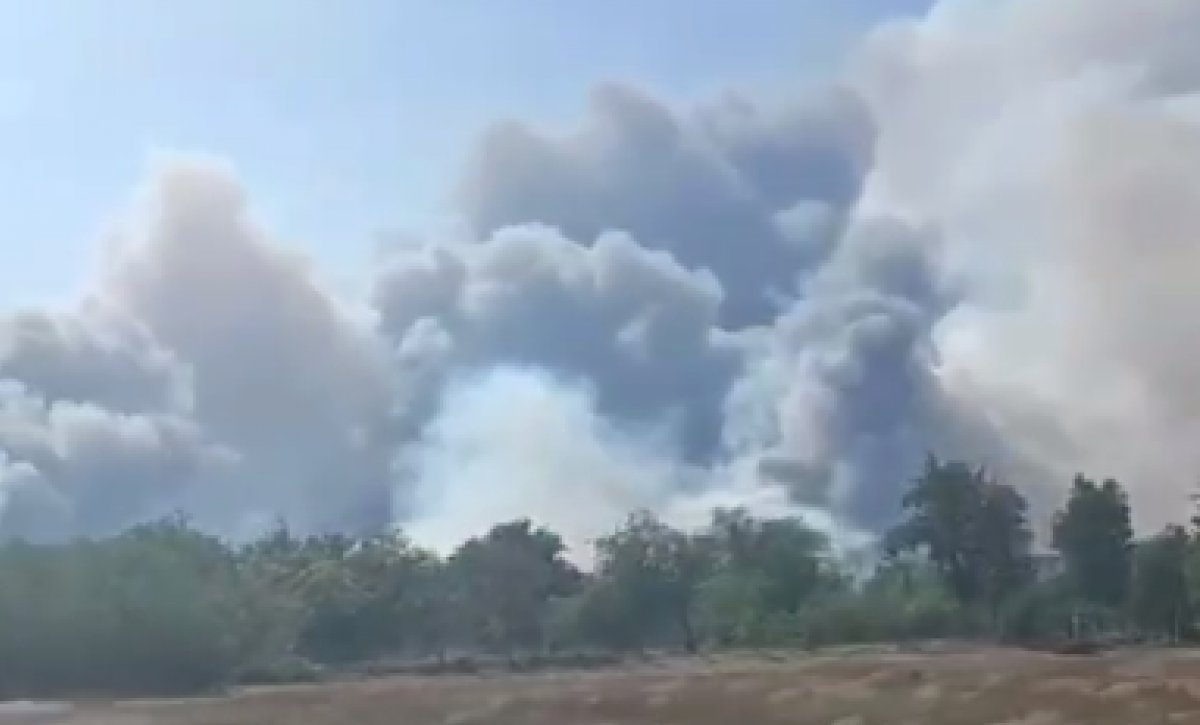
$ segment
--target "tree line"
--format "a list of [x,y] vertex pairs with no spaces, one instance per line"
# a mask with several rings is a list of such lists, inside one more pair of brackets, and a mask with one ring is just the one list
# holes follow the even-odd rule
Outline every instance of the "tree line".
[[570,564],[561,537],[526,520],[500,524],[442,557],[395,532],[366,537],[296,535],[283,525],[251,543],[228,543],[175,518],[142,525],[112,537],[50,544],[11,540],[0,546],[0,697],[204,691],[239,682],[308,679],[394,666],[422,672],[467,671],[486,661],[522,668],[548,662],[588,664],[650,650],[816,646],[958,637],[1042,641],[1058,637],[1116,635],[1184,642],[1194,635],[1200,596],[1200,537],[1197,522],[1173,526],[1150,538],[1135,539],[1127,493],[1117,481],[1076,477],[1052,528],[1052,557],[1036,554],[1025,497],[981,468],[930,457],[903,499],[901,520],[882,538],[877,563],[867,572],[836,557],[828,539],[798,518],[758,519],[741,510],[716,510],[702,530],[679,531],[646,512],[633,513],[619,528],[594,542],[594,566],[585,572]]

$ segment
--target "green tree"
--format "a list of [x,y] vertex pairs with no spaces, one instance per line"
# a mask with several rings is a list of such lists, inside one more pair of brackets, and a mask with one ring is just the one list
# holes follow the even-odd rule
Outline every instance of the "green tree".
[[698,588],[694,610],[698,631],[705,641],[720,646],[747,646],[764,644],[770,618],[777,611],[768,602],[772,582],[758,571],[749,569],[741,571],[731,570],[720,571],[701,582]]
[[1065,577],[1058,576],[1034,582],[1009,598],[1003,605],[1003,634],[1009,639],[1015,641],[1040,641],[1070,635],[1074,626],[1074,620],[1079,610],[1073,603],[1071,589]]
[[897,557],[880,563],[871,576],[855,593],[863,603],[860,612],[877,623],[871,628],[887,638],[901,640],[963,633],[968,623],[967,616],[930,563],[915,557]]
[[668,632],[677,636],[688,651],[696,651],[698,643],[694,611],[701,584],[714,571],[715,549],[709,536],[688,534],[674,529],[647,512],[633,514],[619,530],[596,541],[597,573],[612,589],[613,606],[627,618],[637,618],[644,635]]
[[1066,575],[1075,594],[1086,602],[1114,610],[1123,607],[1128,600],[1133,552],[1133,533],[1130,508],[1125,490],[1112,478],[1099,484],[1080,475],[1074,479],[1065,508],[1055,519],[1051,541],[1063,558]]
[[271,626],[254,587],[241,569],[234,552],[214,538],[191,529],[184,520],[174,519],[138,527],[109,539],[52,545],[35,545],[16,542],[0,548],[0,693],[15,696],[45,696],[86,691],[163,694],[191,692],[217,686],[231,679],[246,660],[258,652]]
[[993,609],[1006,597],[1019,590],[1032,576],[1030,549],[1032,538],[1027,519],[1027,502],[1017,490],[992,478],[984,468],[974,468],[959,461],[942,461],[931,455],[902,501],[906,518],[885,537],[887,553],[892,556],[907,551],[920,551],[926,556],[951,594],[962,606],[986,605]]
[[468,623],[478,642],[495,651],[511,655],[521,648],[539,648],[543,643],[544,628],[554,599],[571,595],[579,589],[581,578],[578,571],[564,559],[566,549],[560,537],[547,529],[534,527],[528,519],[494,526],[484,537],[472,538],[459,547],[450,560],[449,568],[461,588],[459,604],[465,608],[461,621]]
[[766,610],[794,613],[825,584],[834,572],[828,537],[812,528],[801,519],[792,517],[761,519],[750,516],[744,509],[718,509],[713,515],[709,530],[717,566],[727,573],[740,578],[744,583],[753,578],[762,591],[757,594]]
[[991,605],[994,613],[1004,600],[1032,582],[1034,575],[1032,548],[1033,537],[1028,522],[1028,505],[1026,499],[1015,488],[984,477],[979,487],[980,502],[976,520],[978,542],[976,546],[982,572],[980,585],[986,599]]
[[552,609],[551,630],[551,644],[556,647],[595,647],[620,652],[635,650],[646,643],[648,629],[644,619],[639,617],[630,591],[622,591],[616,581],[608,577],[592,577],[587,579],[582,590],[573,595],[556,600]]
[[1131,600],[1131,612],[1138,625],[1146,631],[1176,641],[1191,628],[1193,613],[1187,578],[1187,568],[1191,544],[1190,537],[1182,527],[1172,525],[1155,537],[1136,543],[1134,554]]

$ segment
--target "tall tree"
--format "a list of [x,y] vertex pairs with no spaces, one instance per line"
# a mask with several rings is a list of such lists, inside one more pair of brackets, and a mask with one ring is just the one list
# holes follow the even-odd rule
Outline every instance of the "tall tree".
[[1031,549],[1033,538],[1028,522],[1028,505],[1026,500],[1016,489],[985,476],[979,484],[980,500],[977,525],[979,556],[983,569],[981,587],[987,600],[994,606],[1032,581],[1035,572]]
[[471,623],[480,643],[496,650],[511,654],[520,647],[540,647],[552,602],[555,598],[568,596],[577,591],[581,580],[579,572],[564,559],[566,547],[558,535],[544,528],[536,527],[527,519],[494,526],[485,536],[470,539],[460,546],[451,558],[448,565],[460,588],[460,602],[466,609],[463,620]]
[[687,650],[694,651],[698,645],[694,611],[701,585],[714,569],[714,547],[711,537],[686,533],[673,529],[646,511],[631,516],[618,530],[596,542],[597,574],[613,587],[614,605],[620,608],[626,617],[636,617],[646,633],[673,629]]
[[996,480],[983,468],[974,468],[960,461],[943,461],[930,454],[921,473],[903,499],[906,518],[887,535],[885,542],[890,555],[913,550],[924,552],[955,599],[965,606],[985,604],[994,605],[1024,584],[1031,574],[1030,545],[1032,538],[1027,519],[1027,502],[1017,490]]
[[1086,602],[1112,609],[1121,608],[1128,600],[1133,552],[1133,533],[1130,508],[1125,490],[1117,481],[1109,479],[1100,484],[1079,474],[1074,479],[1065,508],[1057,515],[1053,528],[1052,542],[1063,558],[1066,576],[1074,593]]

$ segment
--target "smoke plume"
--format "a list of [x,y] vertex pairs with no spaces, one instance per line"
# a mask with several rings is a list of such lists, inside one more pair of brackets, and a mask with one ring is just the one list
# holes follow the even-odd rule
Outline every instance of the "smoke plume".
[[596,90],[575,128],[552,131],[515,120],[499,122],[480,138],[452,193],[462,232],[389,250],[360,295],[342,296],[256,218],[253,201],[232,170],[210,159],[179,157],[155,165],[104,245],[105,257],[87,294],[66,308],[11,310],[0,319],[0,534],[48,537],[102,533],[179,509],[223,534],[246,535],[282,517],[303,530],[370,530],[400,522],[425,540],[445,547],[502,519],[527,516],[560,529],[577,545],[603,532],[633,508],[650,508],[679,523],[696,522],[711,505],[746,505],[759,512],[799,512],[832,531],[875,531],[891,519],[916,464],[929,449],[986,463],[1025,489],[1042,510],[1055,503],[1072,470],[1119,476],[1130,488],[1143,525],[1161,524],[1179,510],[1200,471],[1200,316],[1200,50],[1190,39],[1200,13],[1194,0],[945,0],[922,18],[894,21],[867,34],[828,83],[769,100],[732,91],[690,108],[616,80]]

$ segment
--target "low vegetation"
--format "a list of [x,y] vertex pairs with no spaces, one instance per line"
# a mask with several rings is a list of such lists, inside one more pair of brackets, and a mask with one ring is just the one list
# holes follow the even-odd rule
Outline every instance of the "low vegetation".
[[851,570],[831,553],[830,542],[798,519],[756,519],[739,510],[716,511],[702,531],[680,531],[643,512],[595,543],[595,568],[585,574],[569,564],[560,536],[523,520],[499,525],[442,558],[395,533],[362,538],[341,535],[297,536],[282,526],[259,540],[234,546],[175,519],[143,525],[111,538],[52,543],[9,541],[0,550],[0,694],[8,698],[101,695],[165,695],[216,691],[232,684],[329,680],[362,673],[467,674],[484,669],[592,668],[661,651],[802,650],[836,644],[975,638],[1041,643],[1076,635],[1113,635],[1181,642],[1193,636],[1200,545],[1192,527],[1174,527],[1146,540],[1134,540],[1126,496],[1120,484],[1077,478],[1054,527],[1055,568],[1038,568],[1021,492],[966,464],[930,458],[904,499],[904,516],[885,539],[878,564],[869,573]]

